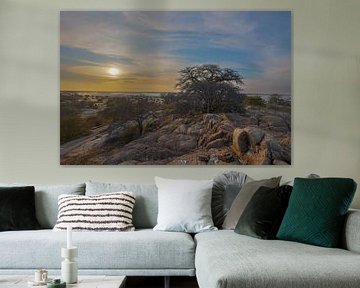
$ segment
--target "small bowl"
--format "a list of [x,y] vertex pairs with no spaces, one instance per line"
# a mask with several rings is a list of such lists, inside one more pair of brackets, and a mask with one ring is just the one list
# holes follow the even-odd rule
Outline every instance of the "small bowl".
[[47,283],[47,288],[66,288],[66,282],[61,282],[61,280],[59,279],[55,279],[52,281]]

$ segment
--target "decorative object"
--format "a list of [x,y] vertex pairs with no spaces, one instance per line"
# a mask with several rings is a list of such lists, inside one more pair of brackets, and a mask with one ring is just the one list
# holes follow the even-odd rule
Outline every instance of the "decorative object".
[[254,181],[249,182],[243,185],[240,190],[233,202],[230,209],[227,214],[222,225],[224,229],[230,230],[234,230],[239,219],[250,200],[257,190],[262,186],[272,188],[278,187],[281,179],[281,175],[280,177],[273,177],[273,178]]
[[46,285],[47,283],[51,281],[52,280],[48,278],[48,271],[45,269],[40,269],[35,271],[34,280],[28,281],[27,283],[29,287],[37,287]]
[[291,125],[292,98],[291,93],[291,11],[60,11],[60,165],[291,165]]
[[236,233],[262,239],[275,239],[277,233],[286,210],[292,189],[291,186],[286,185],[276,188],[260,187],[252,197],[242,214],[234,230]]
[[134,227],[132,221],[132,213],[135,202],[135,198],[133,192],[122,191],[124,192],[108,193],[99,195],[85,196],[77,196],[64,194],[59,197],[59,210],[58,219],[54,229],[56,231],[67,229],[68,225],[72,225],[72,229],[78,231],[133,231]]
[[41,270],[36,270],[35,273],[35,279],[34,277],[35,282],[46,282],[48,277],[48,271],[45,269],[39,269]]
[[25,187],[0,187],[0,231],[21,230],[30,230],[39,229],[40,227],[36,217],[35,210],[35,200],[34,191],[35,191],[33,186],[27,186]]
[[72,245],[72,228],[69,224],[67,227],[67,247],[65,248],[61,248],[61,255],[64,259],[61,264],[61,279],[67,283],[70,284],[77,283],[77,279],[78,275],[77,270],[77,263],[75,260],[78,254],[78,249]]
[[211,204],[212,210],[212,216],[214,224],[217,228],[221,228],[224,221],[225,217],[229,210],[233,202],[240,190],[244,183],[252,179],[244,173],[235,171],[228,171],[217,174],[214,179],[214,184],[212,190],[212,200]]
[[67,227],[67,247],[68,249],[72,248],[72,227],[73,226],[69,225]]
[[54,279],[54,280],[48,283],[47,284],[47,288],[66,288],[66,282],[61,282],[61,279]]
[[295,178],[293,190],[289,201],[289,205],[287,209],[279,230],[277,234],[277,238],[282,240],[295,241],[325,247],[338,247],[345,217],[350,206],[356,190],[357,184],[352,179],[346,178],[317,178],[313,179],[303,178]]
[[155,177],[155,182],[158,188],[158,195],[159,209],[157,223],[153,230],[168,231],[174,231],[181,232],[196,233],[214,230],[218,229],[214,227],[211,215],[211,199],[213,180],[204,180],[200,181],[194,180],[178,180]]

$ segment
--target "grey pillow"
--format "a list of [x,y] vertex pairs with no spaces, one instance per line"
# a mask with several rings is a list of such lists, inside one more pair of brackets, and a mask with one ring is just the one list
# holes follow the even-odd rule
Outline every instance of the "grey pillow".
[[211,215],[211,195],[213,183],[213,180],[205,180],[201,181],[191,180],[184,180],[166,179],[158,177],[155,177],[155,182],[158,189],[158,198],[159,210],[157,220],[157,224],[153,230],[183,232],[194,233],[217,230],[213,223]]
[[[316,179],[321,177],[317,174],[312,173],[310,174],[303,178]],[[287,181],[282,184],[283,185],[295,186],[294,185],[294,179]]]
[[86,195],[88,196],[101,194],[106,193],[125,191],[129,191],[133,192],[136,198],[135,205],[133,211],[133,223],[136,229],[143,228],[152,228],[156,225],[157,221],[158,207],[158,195],[157,188],[155,184],[129,184],[113,183],[91,182],[90,181],[86,183]]
[[36,217],[42,229],[50,229],[54,227],[56,223],[58,214],[58,197],[62,194],[81,195],[85,194],[85,183],[77,184],[53,185],[22,184],[17,183],[13,184],[5,183],[0,183],[0,186],[6,187],[15,186],[17,187],[22,186],[35,186],[35,201]]
[[240,190],[244,183],[246,183],[250,179],[245,173],[234,171],[226,171],[219,174],[215,176],[214,181],[212,192],[212,201],[211,205],[212,213],[214,224],[217,228],[221,228],[224,221],[225,217],[229,210],[233,202]]
[[249,182],[243,185],[233,202],[230,209],[227,214],[222,225],[223,229],[234,230],[239,219],[250,200],[257,190],[262,186],[272,188],[278,187],[282,176],[272,178]]

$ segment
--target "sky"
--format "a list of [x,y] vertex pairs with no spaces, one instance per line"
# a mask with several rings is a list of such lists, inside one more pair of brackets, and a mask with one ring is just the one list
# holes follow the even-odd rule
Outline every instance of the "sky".
[[60,90],[65,91],[101,91],[124,92],[173,92],[181,69],[189,66],[205,64],[216,64],[223,68],[231,68],[244,77],[244,92],[253,93],[268,93],[291,94],[291,11],[216,11],[212,12],[196,11],[171,11],[165,12],[133,11],[60,11]]

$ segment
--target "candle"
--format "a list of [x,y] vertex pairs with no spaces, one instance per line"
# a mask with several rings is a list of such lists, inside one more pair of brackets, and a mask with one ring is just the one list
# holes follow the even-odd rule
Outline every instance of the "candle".
[[67,226],[67,249],[73,248],[72,247],[72,226],[68,225],[70,226]]

